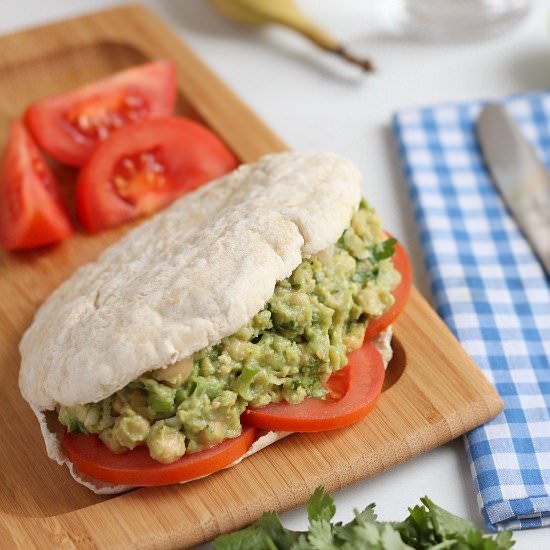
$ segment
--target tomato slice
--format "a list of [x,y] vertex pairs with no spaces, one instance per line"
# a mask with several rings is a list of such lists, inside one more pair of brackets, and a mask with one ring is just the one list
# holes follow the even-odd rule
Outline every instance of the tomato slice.
[[234,169],[238,164],[237,159],[229,150],[210,130],[199,124],[184,118],[166,117],[142,121],[119,129],[97,147],[79,175],[77,186],[77,210],[84,227],[92,233],[130,221],[141,215],[150,213],[166,205],[178,197]]
[[174,63],[170,60],[160,60],[129,69],[63,94],[34,102],[25,112],[25,122],[41,148],[58,161],[70,165],[81,166],[87,159],[98,142],[103,140],[115,129],[132,122],[152,117],[169,115],[173,113],[176,99],[176,71]]
[[227,466],[245,454],[257,437],[256,429],[244,427],[240,436],[225,441],[206,450],[185,456],[171,464],[162,464],[151,458],[148,449],[143,445],[123,454],[114,454],[96,435],[74,434],[64,433],[63,445],[67,455],[78,471],[99,480],[116,484],[143,486],[154,486],[170,484],[193,479],[213,473]]
[[58,184],[21,121],[16,120],[12,126],[0,169],[0,245],[9,250],[30,248],[59,242],[72,234],[71,226],[66,212],[59,197]]
[[401,275],[401,281],[392,293],[395,299],[394,304],[383,314],[377,318],[370,319],[368,323],[365,335],[365,340],[367,341],[375,337],[395,321],[406,305],[412,285],[412,267],[407,253],[401,244],[398,241],[395,245],[395,251],[392,260],[395,268]]
[[332,375],[326,385],[330,393],[326,399],[307,398],[300,404],[290,404],[286,402],[273,403],[261,408],[248,408],[240,419],[247,425],[267,430],[301,432],[316,432],[341,428],[353,424],[367,415],[375,405],[380,395],[384,379],[384,366],[381,356],[372,344],[366,342],[362,347],[349,355],[349,363],[345,368]]

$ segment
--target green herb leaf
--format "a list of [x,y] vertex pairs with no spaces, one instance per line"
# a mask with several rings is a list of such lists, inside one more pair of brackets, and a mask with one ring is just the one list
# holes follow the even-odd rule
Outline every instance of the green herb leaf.
[[450,513],[433,503],[428,497],[425,497],[420,500],[427,508],[431,517],[433,528],[436,534],[443,539],[448,537],[465,536],[471,531],[476,531],[477,529],[473,523]]
[[242,530],[221,536],[214,540],[213,545],[214,550],[277,550],[277,546],[270,540],[268,535],[260,529],[255,526],[251,526]]
[[276,548],[291,548],[294,543],[296,543],[299,537],[300,533],[286,529],[282,526],[279,516],[273,512],[269,512],[263,514],[257,524],[258,528],[262,529],[265,533],[275,545]]
[[333,543],[333,535],[332,526],[329,520],[320,519],[311,521],[309,527],[309,533],[307,537],[308,546],[303,548],[310,548],[316,550],[329,550],[336,547]]
[[402,538],[405,542],[413,547],[428,547],[437,543],[431,517],[428,510],[423,506],[416,506],[409,509],[409,517],[402,522],[394,525],[396,529],[400,532]]
[[395,245],[398,241],[394,238],[390,238],[383,241],[383,242],[373,246],[372,249],[374,259],[378,262],[385,259],[390,258],[394,253],[395,249]]
[[403,522],[380,522],[374,512],[375,504],[370,504],[361,512],[356,510],[354,519],[345,524],[331,522],[335,514],[335,506],[332,497],[326,493],[323,487],[318,487],[307,505],[309,528],[307,532],[294,531],[285,529],[276,513],[266,513],[255,524],[240,531],[217,538],[214,542],[214,550],[351,550],[355,549],[374,550],[508,550],[514,545],[511,532],[505,531],[495,536],[486,535],[472,523],[450,513],[434,504],[427,496],[421,499],[422,504],[409,509],[409,515]]
[[309,501],[307,505],[308,518],[310,522],[317,520],[325,520],[330,521],[334,516],[336,509],[333,498],[325,491],[324,487],[318,486]]
[[354,511],[356,520],[358,523],[365,522],[376,522],[377,518],[375,511],[375,503],[370,503],[362,512]]
[[516,542],[512,539],[513,531],[502,531],[497,534],[494,540],[496,545],[499,550],[508,550],[514,546]]

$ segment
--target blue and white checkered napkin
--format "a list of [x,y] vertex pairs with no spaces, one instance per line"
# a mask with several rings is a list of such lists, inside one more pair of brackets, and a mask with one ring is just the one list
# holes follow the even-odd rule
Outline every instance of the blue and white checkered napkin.
[[[550,526],[550,287],[540,264],[493,186],[476,141],[475,123],[482,102],[465,103],[400,111],[394,118],[394,129],[415,209],[435,301],[440,314],[476,363],[497,388],[505,403],[504,413],[466,436],[466,445],[483,515],[490,529]],[[508,98],[504,102],[544,161],[550,168],[550,92],[538,92]]]

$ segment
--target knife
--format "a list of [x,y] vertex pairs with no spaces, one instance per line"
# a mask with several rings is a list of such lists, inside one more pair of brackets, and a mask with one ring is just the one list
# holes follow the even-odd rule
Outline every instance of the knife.
[[481,111],[477,124],[477,133],[483,156],[492,176],[493,181],[525,236],[540,259],[546,272],[550,277],[550,175],[544,165],[503,106],[495,104],[488,104]]

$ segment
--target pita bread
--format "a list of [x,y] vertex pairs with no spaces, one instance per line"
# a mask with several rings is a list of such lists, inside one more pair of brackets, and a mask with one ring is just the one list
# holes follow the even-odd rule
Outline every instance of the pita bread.
[[[72,405],[100,401],[145,372],[163,367],[217,342],[236,331],[260,310],[273,293],[276,282],[289,276],[302,260],[332,245],[348,226],[360,200],[359,173],[350,162],[331,154],[306,155],[293,153],[266,156],[254,165],[247,165],[183,198],[134,230],[103,253],[97,261],[82,267],[52,294],[40,309],[21,342],[20,388],[38,419],[49,458],[67,465],[74,479],[98,494],[115,494],[127,491],[134,487],[105,483],[80,474],[66,457],[55,429],[48,425],[46,412],[57,404]],[[247,453],[230,466],[286,436],[288,432],[267,432],[257,439]],[[373,341],[387,363],[391,357],[391,328]]]
[[334,244],[348,225],[360,201],[360,174],[351,162],[331,154],[283,153],[264,157],[258,163],[242,166],[232,173],[186,196],[135,229],[103,253],[97,261],[81,267],[49,297],[38,311],[20,346],[22,360],[19,380],[22,393],[36,411],[53,409],[56,404],[71,405],[95,402],[107,397],[141,375],[185,358],[235,332],[260,310],[273,293],[276,282],[289,276],[302,260]]

